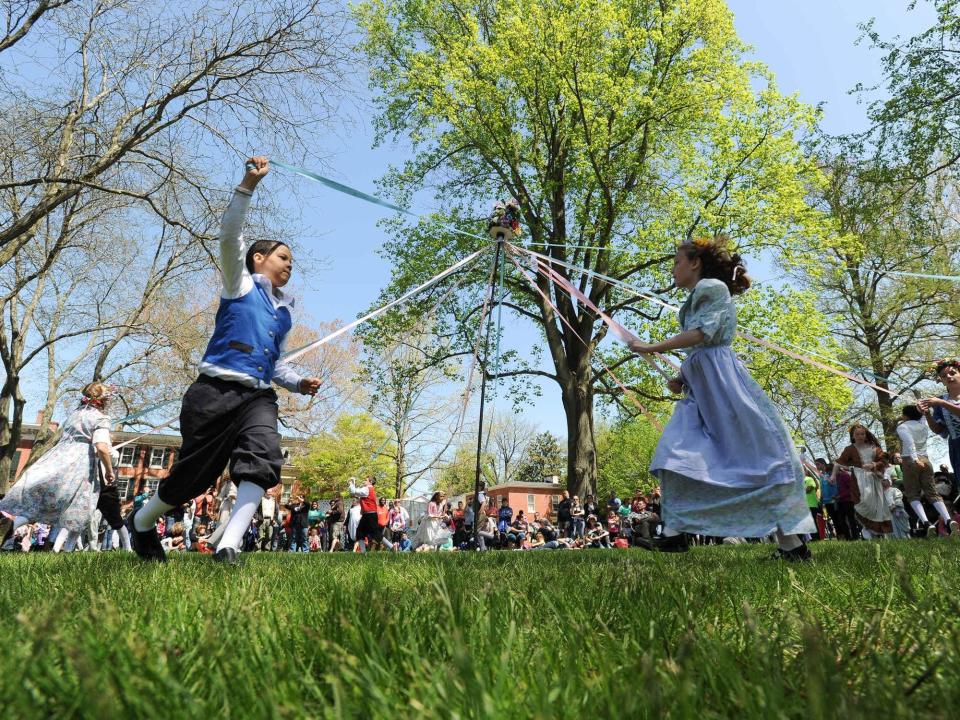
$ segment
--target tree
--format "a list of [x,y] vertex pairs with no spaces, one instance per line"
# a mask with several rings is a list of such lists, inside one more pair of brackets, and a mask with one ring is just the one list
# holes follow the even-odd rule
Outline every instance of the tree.
[[875,182],[875,161],[859,160],[849,152],[829,155],[824,161],[829,181],[819,195],[819,201],[836,220],[839,232],[848,241],[825,253],[823,266],[815,273],[806,273],[802,279],[817,296],[819,308],[830,323],[832,333],[841,342],[841,359],[883,390],[861,390],[860,409],[868,415],[857,419],[878,422],[889,448],[897,447],[896,427],[904,399],[895,399],[891,392],[907,392],[923,383],[926,364],[935,357],[952,352],[960,339],[957,326],[960,289],[955,283],[901,276],[900,271],[950,275],[956,273],[956,259],[960,253],[960,230],[950,218],[957,200],[941,177],[922,184],[903,182]]
[[361,478],[372,474],[381,480],[387,477],[391,467],[389,457],[384,454],[389,442],[389,434],[378,422],[365,413],[339,415],[330,432],[323,432],[312,438],[305,453],[294,459],[299,484],[305,493],[323,496],[340,495],[346,491],[350,478]]
[[4,20],[4,25],[0,39],[0,52],[6,51],[22,40],[44,16],[57,9],[74,1],[72,0],[39,0],[32,2],[25,0],[3,0],[0,4]]
[[496,416],[488,429],[490,453],[493,458],[492,468],[496,485],[505,483],[515,479],[523,460],[527,455],[528,449],[536,433],[535,427],[516,414],[504,412]]
[[[413,143],[414,157],[383,181],[402,203],[429,184],[445,209],[442,219],[455,224],[476,216],[476,208],[506,194],[519,198],[528,247],[589,270],[647,287],[663,283],[676,242],[697,233],[728,231],[745,251],[765,249],[787,265],[812,259],[829,239],[822,215],[805,203],[807,190],[821,183],[816,165],[802,153],[794,135],[810,130],[815,114],[794,97],[780,96],[768,71],[743,57],[746,48],[735,36],[731,14],[722,1],[638,0],[570,3],[554,0],[454,3],[447,0],[367,0],[357,8],[377,94],[379,138],[406,137]],[[568,486],[581,496],[596,485],[594,402],[604,371],[594,366],[597,346],[607,333],[595,314],[541,275],[536,291],[508,263],[506,308],[540,327],[551,369],[517,361],[495,374],[499,377],[546,377],[558,384],[566,418]],[[423,224],[406,226],[398,221],[385,251],[397,259],[392,291],[410,287],[477,243]],[[662,333],[671,320],[595,275],[572,276],[593,303],[644,334]],[[471,326],[461,322],[455,352],[471,347]],[[634,363],[621,353],[615,365]]]
[[[858,138],[874,150],[879,161],[875,169],[883,171],[876,177],[913,185],[941,172],[955,175],[960,168],[960,71],[960,0],[932,0],[937,15],[935,25],[908,39],[883,40],[875,30],[872,21],[863,26],[864,34],[875,47],[883,51],[884,97],[870,102],[868,113],[872,126]],[[856,90],[864,94],[875,89],[858,85]],[[912,0],[909,7],[914,8],[917,0]]]
[[[232,144],[245,133],[283,137],[293,152],[307,147],[302,130],[323,121],[330,108],[331,89],[337,86],[344,53],[340,40],[343,30],[342,17],[317,0],[287,1],[241,5],[223,2],[155,3],[109,0],[93,3],[69,3],[51,13],[48,42],[34,45],[22,42],[4,52],[4,62],[24,70],[3,74],[4,91],[1,103],[7,133],[19,133],[15,178],[2,180],[0,189],[19,192],[18,207],[0,212],[0,267],[33,238],[42,220],[82,193],[91,192],[130,198],[154,213],[158,220],[171,226],[191,228],[196,218],[179,212],[207,199],[205,176],[195,166],[211,162],[219,148],[235,158],[246,153]],[[163,207],[153,201],[157,189],[173,179],[183,184],[180,204]],[[40,67],[57,66],[57,75],[44,79],[41,95],[36,94],[37,78],[29,74],[41,56]],[[12,144],[3,143],[3,161]],[[61,3],[44,3],[46,11]]]
[[[182,352],[163,349],[197,345],[191,329],[202,323],[179,311],[185,297],[192,299],[216,262],[210,247],[227,194],[211,188],[224,158],[247,153],[231,139],[247,133],[281,136],[288,152],[302,152],[308,145],[304,132],[325,120],[333,97],[326,84],[338,78],[344,51],[339,43],[343,17],[310,0],[237,8],[227,3],[158,4],[112,0],[97,3],[7,2],[0,103],[7,121],[0,128],[0,301],[0,351],[6,372],[0,403],[0,491],[18,442],[25,399],[20,385],[24,369],[32,360],[47,359],[46,410],[51,410],[60,398],[92,379],[123,380],[151,375],[148,362],[183,361]],[[36,76],[38,58],[57,65],[57,75],[38,83]],[[157,393],[157,385],[146,383],[126,398],[132,402]],[[43,19],[42,43],[23,40]],[[250,224],[272,211],[265,201]],[[41,429],[41,446],[51,438]]]
[[[435,491],[443,491],[449,498],[474,492],[476,475],[476,448],[474,444],[468,443],[456,447],[450,461],[440,468],[433,486]],[[494,458],[488,453],[481,453],[481,479],[489,485],[495,484],[495,477],[493,472]]]
[[563,470],[566,465],[566,459],[558,439],[551,433],[547,431],[535,436],[528,445],[522,461],[516,473],[516,480],[526,482],[546,482],[549,476],[563,476]]
[[631,497],[637,487],[648,491],[659,484],[656,478],[649,471],[655,449],[661,432],[645,418],[627,418],[621,419],[609,426],[601,428],[598,434],[597,450],[598,454],[598,478],[597,497],[606,497],[612,494],[620,498]]
[[[298,358],[294,365],[301,375],[319,377],[324,381],[316,396],[305,396],[288,392],[279,393],[279,421],[286,432],[309,437],[330,429],[342,412],[353,412],[364,406],[365,396],[357,383],[359,344],[350,334],[344,334]],[[287,347],[292,349],[306,345],[333,332],[343,324],[339,321],[309,323],[308,319],[301,315],[300,322],[294,325],[287,337]]]
[[452,364],[435,364],[429,361],[429,339],[425,333],[417,332],[400,342],[378,351],[373,342],[367,344],[371,354],[365,363],[362,380],[369,387],[369,413],[390,431],[391,441],[385,452],[392,462],[391,481],[395,498],[403,497],[409,488],[437,466],[445,452],[454,441],[463,398],[449,396],[449,383],[455,374]]

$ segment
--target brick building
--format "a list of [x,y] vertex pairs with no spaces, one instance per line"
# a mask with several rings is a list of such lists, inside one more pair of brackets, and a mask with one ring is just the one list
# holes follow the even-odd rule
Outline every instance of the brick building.
[[[538,512],[542,516],[548,516],[555,519],[557,507],[564,489],[561,485],[559,478],[554,477],[545,482],[509,482],[491,487],[486,490],[487,496],[495,499],[498,507],[505,497],[515,514],[522,509],[527,517],[532,517],[534,512]],[[468,498],[472,500],[472,492]]]

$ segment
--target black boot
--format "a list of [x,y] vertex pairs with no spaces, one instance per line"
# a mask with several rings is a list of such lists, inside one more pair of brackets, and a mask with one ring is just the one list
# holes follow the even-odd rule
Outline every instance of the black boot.
[[637,542],[637,546],[644,549],[654,551],[680,553],[689,551],[689,544],[687,536],[684,532],[677,535],[660,537],[650,540],[643,538],[638,538]]
[[166,562],[166,556],[155,526],[143,532],[137,531],[134,524],[134,519],[136,512],[131,512],[126,521],[127,526],[131,542],[131,546],[135,553],[142,559],[151,561],[162,562]]

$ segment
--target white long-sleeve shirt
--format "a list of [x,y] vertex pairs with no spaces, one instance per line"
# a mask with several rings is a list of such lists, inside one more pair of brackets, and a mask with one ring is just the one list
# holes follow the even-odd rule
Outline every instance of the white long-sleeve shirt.
[[915,462],[919,457],[926,458],[927,454],[926,446],[929,432],[927,425],[923,420],[908,420],[899,424],[896,431],[901,444],[901,455]]
[[[250,191],[237,187],[222,219],[220,235],[221,277],[223,285],[221,295],[222,299],[235,299],[253,291],[256,284],[263,288],[275,308],[286,306],[292,310],[295,301],[279,289],[274,289],[270,280],[258,273],[252,274],[245,267],[246,246],[243,239],[242,230],[252,195]],[[248,387],[267,389],[271,385],[258,378],[208,362],[201,362],[199,368],[201,374],[238,383]],[[273,382],[292,392],[298,392],[302,376],[280,359],[274,369]],[[282,354],[286,346],[285,337],[280,348]]]
[[369,486],[365,485],[360,487],[355,486],[352,480],[349,484],[349,492],[351,496],[359,498],[364,498],[368,497],[369,493]]

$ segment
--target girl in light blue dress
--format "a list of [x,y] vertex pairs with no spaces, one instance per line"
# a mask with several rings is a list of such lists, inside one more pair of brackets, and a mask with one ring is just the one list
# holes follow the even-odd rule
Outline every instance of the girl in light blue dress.
[[685,532],[712,536],[761,537],[776,532],[780,547],[776,556],[789,561],[808,560],[811,554],[799,535],[817,532],[805,499],[802,465],[791,438],[779,413],[730,347],[736,332],[736,312],[731,296],[743,293],[751,284],[739,255],[728,252],[726,237],[701,238],[679,246],[674,259],[673,274],[676,286],[691,291],[679,313],[682,333],[654,345],[633,341],[630,349],[641,354],[688,349],[679,374],[669,385],[672,392],[683,392],[657,446],[650,470],[661,482],[664,537],[648,543],[647,548],[681,553],[689,548]]

